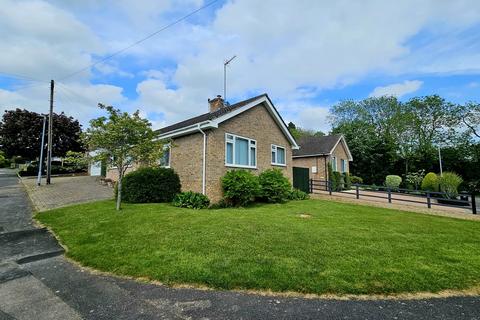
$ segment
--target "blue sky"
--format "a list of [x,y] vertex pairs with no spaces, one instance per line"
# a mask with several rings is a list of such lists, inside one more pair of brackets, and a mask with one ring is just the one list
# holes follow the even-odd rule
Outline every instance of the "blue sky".
[[[370,96],[394,95],[403,100],[416,96],[438,94],[455,103],[480,100],[480,2],[471,0],[449,1],[444,0],[402,1],[282,1],[264,0],[220,1],[186,20],[104,63],[68,78],[62,78],[109,55],[207,3],[201,0],[112,0],[99,2],[92,0],[32,0],[22,1],[4,0],[0,13],[0,111],[17,107],[43,112],[48,111],[48,80],[57,79],[55,109],[76,117],[86,126],[91,118],[99,115],[98,102],[114,105],[129,112],[138,109],[157,128],[207,111],[207,99],[223,92],[223,60],[238,55],[228,68],[228,101],[234,102],[262,92],[267,92],[285,119],[307,128],[328,131],[328,108],[344,99],[363,99]],[[26,76],[41,81],[33,81],[5,75],[7,73]]]

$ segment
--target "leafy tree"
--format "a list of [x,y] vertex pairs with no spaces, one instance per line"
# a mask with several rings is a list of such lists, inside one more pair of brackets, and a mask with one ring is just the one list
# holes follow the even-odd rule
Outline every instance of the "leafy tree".
[[[31,160],[38,158],[41,141],[41,137],[43,122],[43,118],[40,114],[23,109],[17,109],[13,110],[7,110],[3,115],[2,123],[0,121],[0,146],[5,153],[7,158],[15,156],[19,156]],[[66,155],[67,151],[84,151],[81,141],[81,126],[78,121],[71,117],[66,116],[63,112],[59,114],[53,113],[53,146],[52,155],[62,157]],[[45,144],[48,142],[45,136]]]
[[151,125],[148,120],[140,118],[138,110],[131,115],[126,112],[122,112],[114,107],[99,104],[100,108],[107,111],[108,117],[100,117],[90,121],[90,126],[86,131],[84,138],[90,150],[98,152],[93,157],[95,161],[104,161],[112,166],[116,167],[118,174],[116,210],[120,210],[121,206],[122,192],[122,182],[126,169],[134,163],[145,165],[150,165],[156,162],[162,156],[164,142],[157,140],[155,132],[151,129]]
[[296,126],[293,122],[289,122],[288,124],[288,128],[290,132],[295,139],[299,139],[303,137],[309,136],[318,137],[325,136],[325,133],[321,131],[317,131],[309,129],[304,129]]
[[480,139],[480,104],[471,102],[459,107],[459,113],[460,121],[468,128],[467,132],[476,137]]

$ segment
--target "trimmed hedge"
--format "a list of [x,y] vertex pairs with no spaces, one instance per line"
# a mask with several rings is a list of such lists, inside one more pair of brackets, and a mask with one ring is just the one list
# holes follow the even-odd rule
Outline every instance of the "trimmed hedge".
[[281,170],[277,169],[269,169],[262,172],[258,177],[260,186],[259,200],[270,203],[281,203],[287,201],[289,197],[292,187],[289,181],[283,174]]
[[385,186],[391,189],[398,189],[402,181],[402,179],[400,176],[396,175],[388,175],[385,180]]
[[174,206],[195,209],[201,209],[206,208],[210,205],[210,201],[206,195],[199,193],[191,191],[186,192],[178,193],[175,197],[172,203]]
[[180,181],[178,176],[171,168],[151,167],[144,168],[141,168],[125,175],[122,182],[122,200],[126,202],[135,203],[148,203],[171,202],[177,193],[179,193],[181,188]]
[[437,174],[433,173],[434,172],[429,172],[423,179],[421,185],[421,189],[424,191],[429,191],[438,192],[439,189],[438,178]]

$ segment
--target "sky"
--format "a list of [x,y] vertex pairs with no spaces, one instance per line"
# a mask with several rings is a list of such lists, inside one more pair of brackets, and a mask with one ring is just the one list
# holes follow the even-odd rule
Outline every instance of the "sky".
[[[351,1],[295,0],[248,0],[218,1],[181,22],[102,63],[93,64],[124,48],[208,3],[201,0],[49,0],[2,0],[0,11],[0,112],[18,107],[42,113],[49,112],[49,79],[56,80],[54,112],[63,112],[78,119],[86,128],[90,119],[102,115],[97,103],[112,105],[129,112],[138,110],[157,128],[209,111],[207,99],[223,93],[223,62],[234,55],[238,56],[228,66],[227,99],[231,104],[266,91],[286,122],[292,121],[301,127],[329,132],[328,111],[331,106],[346,99],[358,100],[374,96],[393,95],[404,101],[415,96],[437,94],[454,103],[480,102],[480,2],[476,0],[379,0]],[[81,69],[85,71],[66,77]]]

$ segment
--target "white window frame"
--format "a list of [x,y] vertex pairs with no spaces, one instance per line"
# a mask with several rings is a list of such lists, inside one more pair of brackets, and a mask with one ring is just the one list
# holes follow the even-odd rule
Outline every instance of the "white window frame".
[[347,160],[343,159],[341,159],[341,167],[342,173],[346,173],[347,171]]
[[[272,158],[272,152],[275,153],[275,162],[271,160],[271,164],[277,166],[286,166],[286,162],[287,158],[286,153],[286,149],[285,147],[273,144],[271,144],[271,149],[270,158]],[[279,148],[284,150],[284,157],[285,163],[282,163],[278,162],[278,156],[277,149],[279,149]]]
[[[163,146],[164,152],[166,151],[164,150],[168,150],[169,154],[168,161],[168,165],[161,165],[160,158],[159,161],[159,165],[164,168],[170,168],[171,166],[171,145],[169,144],[167,144]],[[163,158],[163,153],[162,156]]]
[[[225,166],[228,167],[242,168],[255,169],[257,168],[257,141],[253,139],[234,134],[230,133],[225,133]],[[227,162],[227,145],[228,143],[232,143],[232,161],[235,162],[235,144],[236,138],[244,139],[248,141],[248,148],[247,161],[250,165],[251,161],[251,150],[255,148],[255,166],[247,165],[231,164]],[[234,139],[229,139],[228,136],[232,136],[233,138]]]
[[333,156],[332,156],[331,160],[332,166],[332,171],[338,171],[337,168],[337,157]]

